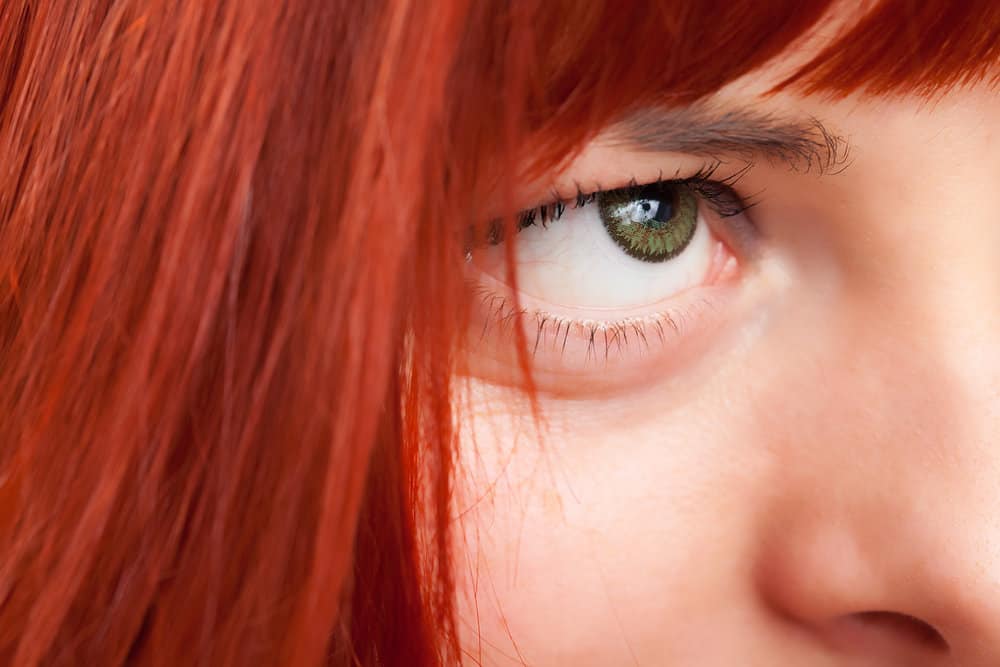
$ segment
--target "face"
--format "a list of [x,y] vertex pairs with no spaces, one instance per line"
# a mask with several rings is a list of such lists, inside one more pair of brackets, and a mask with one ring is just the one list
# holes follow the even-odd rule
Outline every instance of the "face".
[[[527,190],[520,233],[477,249],[469,264],[484,290],[462,386],[457,561],[463,643],[469,665],[1000,665],[1000,188],[1000,97],[985,88],[956,89],[931,104],[914,97],[845,99],[762,94],[790,62],[740,80],[681,117],[654,113],[602,133],[568,168]],[[534,407],[518,387],[515,328],[524,330],[539,402]],[[516,246],[519,307],[503,269],[504,243]]]

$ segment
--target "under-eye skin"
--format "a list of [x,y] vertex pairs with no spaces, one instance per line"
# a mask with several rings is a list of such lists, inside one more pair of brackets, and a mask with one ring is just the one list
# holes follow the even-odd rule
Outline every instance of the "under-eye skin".
[[693,237],[697,223],[698,203],[696,195],[686,186],[671,183],[658,182],[647,185],[630,187],[598,194],[597,198],[601,219],[610,236],[625,253],[634,258],[653,263],[666,261],[676,256],[685,249]]

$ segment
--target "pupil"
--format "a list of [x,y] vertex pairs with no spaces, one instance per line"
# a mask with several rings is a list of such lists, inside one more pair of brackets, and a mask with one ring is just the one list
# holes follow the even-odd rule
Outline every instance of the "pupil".
[[668,200],[659,200],[656,213],[653,218],[654,221],[661,223],[667,223],[673,216],[673,208],[672,203]]

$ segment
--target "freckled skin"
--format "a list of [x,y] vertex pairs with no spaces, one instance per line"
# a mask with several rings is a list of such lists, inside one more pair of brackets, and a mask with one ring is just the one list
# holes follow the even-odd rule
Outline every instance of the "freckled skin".
[[[758,73],[720,92],[718,105],[755,106],[781,114],[818,117],[851,140],[851,162],[839,174],[794,173],[779,165],[759,164],[739,183],[744,192],[762,193],[750,214],[761,233],[761,257],[741,260],[739,292],[697,350],[658,355],[627,346],[625,353],[642,357],[640,378],[604,391],[579,392],[614,380],[620,366],[595,360],[582,371],[551,378],[540,399],[541,425],[518,392],[474,375],[462,384],[472,400],[458,417],[464,434],[458,476],[456,558],[462,637],[470,665],[911,665],[1000,665],[1000,192],[1000,96],[984,88],[956,89],[931,106],[915,98],[826,100],[785,93],[764,98],[767,74]],[[685,157],[634,153],[596,141],[569,170],[575,180],[602,182],[622,174],[673,173]]]

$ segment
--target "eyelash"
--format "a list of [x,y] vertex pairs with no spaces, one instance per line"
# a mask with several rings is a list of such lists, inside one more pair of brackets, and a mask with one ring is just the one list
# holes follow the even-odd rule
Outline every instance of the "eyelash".
[[[568,208],[578,209],[595,202],[599,195],[610,193],[624,193],[652,184],[660,185],[681,186],[689,188],[721,218],[738,216],[758,203],[751,198],[743,198],[733,190],[739,180],[754,167],[750,162],[732,175],[719,179],[712,178],[723,163],[717,161],[700,168],[693,176],[663,180],[662,175],[652,182],[638,183],[634,179],[624,187],[606,190],[600,189],[585,193],[578,185],[576,195],[568,198],[553,190],[551,202],[521,211],[515,217],[515,232],[540,223],[543,228],[560,219]],[[487,238],[490,245],[497,245],[503,242],[505,235],[505,225],[501,220],[495,220],[489,226]]]
[[[584,333],[586,340],[586,357],[587,361],[601,358],[600,348],[603,342],[603,357],[606,362],[611,350],[616,349],[620,354],[630,343],[630,336],[633,341],[641,341],[644,349],[649,349],[652,337],[663,344],[671,334],[678,335],[684,327],[686,312],[682,309],[674,309],[655,314],[611,322],[578,321],[539,311],[531,311],[525,308],[517,308],[505,297],[482,289],[478,295],[490,314],[480,334],[480,339],[485,338],[492,323],[503,329],[527,317],[534,317],[535,332],[533,343],[529,336],[528,342],[532,358],[536,355],[545,338],[546,332],[554,329],[554,334],[550,334],[555,347],[563,354],[572,329],[577,328]],[[706,307],[708,303],[701,303],[699,307]]]

